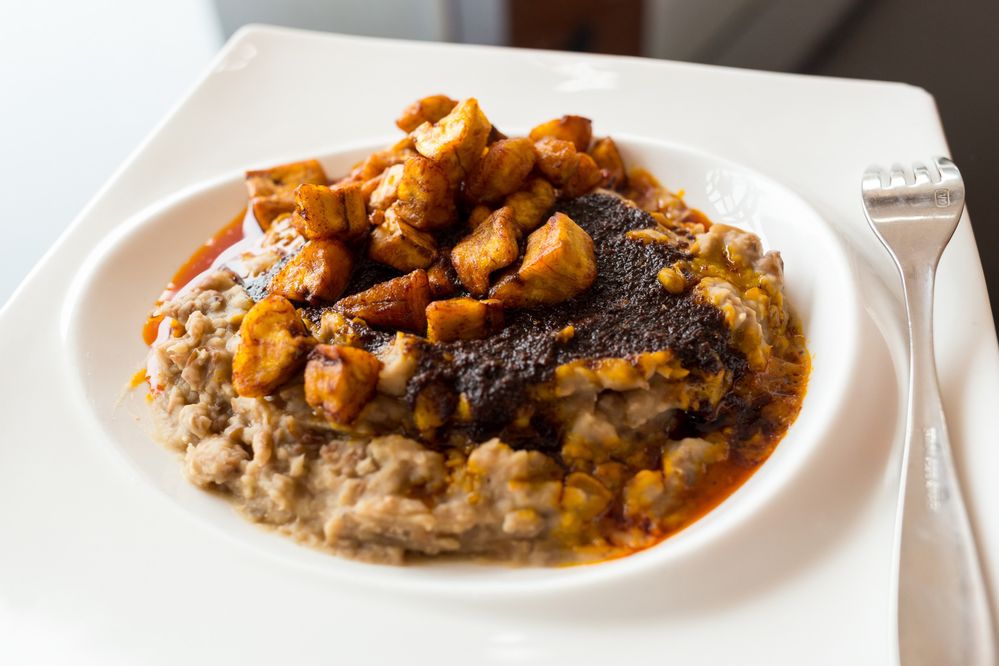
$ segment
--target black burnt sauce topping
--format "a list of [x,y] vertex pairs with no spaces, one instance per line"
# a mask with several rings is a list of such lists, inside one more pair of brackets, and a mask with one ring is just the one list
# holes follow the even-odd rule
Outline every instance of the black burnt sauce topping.
[[[612,195],[596,193],[558,204],[555,209],[566,214],[590,234],[594,242],[598,271],[596,283],[581,296],[557,305],[507,312],[503,331],[486,339],[427,345],[407,390],[410,401],[426,386],[443,383],[466,395],[475,418],[474,435],[481,437],[502,433],[529,387],[551,379],[556,366],[578,359],[631,356],[644,352],[670,349],[687,368],[713,373],[725,367],[740,376],[747,366],[744,357],[730,347],[728,331],[720,311],[694,299],[689,292],[675,296],[665,291],[657,280],[658,270],[672,262],[689,257],[682,248],[658,243],[645,244],[625,237],[627,231],[656,227],[650,215]],[[567,343],[559,342],[555,334],[569,324],[575,328],[574,337]]]

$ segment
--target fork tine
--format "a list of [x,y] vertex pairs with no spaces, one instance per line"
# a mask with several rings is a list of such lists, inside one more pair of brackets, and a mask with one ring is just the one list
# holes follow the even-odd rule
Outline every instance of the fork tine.
[[914,162],[912,167],[914,178],[914,185],[930,185],[933,181],[929,170],[922,162]]
[[862,181],[862,190],[866,192],[881,189],[885,186],[886,178],[885,172],[880,166],[872,165],[865,170]]
[[951,180],[949,181],[961,180],[961,176],[960,172],[954,163],[948,158],[939,156],[934,158],[934,163],[939,171],[941,176],[941,180]]
[[889,176],[890,178],[888,186],[892,188],[899,187],[904,187],[909,180],[905,171],[904,167],[897,163],[892,165]]

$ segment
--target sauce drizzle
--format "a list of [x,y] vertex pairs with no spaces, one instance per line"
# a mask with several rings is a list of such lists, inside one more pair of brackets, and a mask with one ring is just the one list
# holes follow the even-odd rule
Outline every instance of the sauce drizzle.
[[[171,299],[185,286],[202,273],[211,267],[214,262],[224,251],[244,238],[244,221],[247,211],[245,207],[237,215],[198,248],[176,272],[156,302],[156,306]],[[142,340],[150,347],[157,338],[160,325],[163,319],[162,314],[148,317],[142,328]]]

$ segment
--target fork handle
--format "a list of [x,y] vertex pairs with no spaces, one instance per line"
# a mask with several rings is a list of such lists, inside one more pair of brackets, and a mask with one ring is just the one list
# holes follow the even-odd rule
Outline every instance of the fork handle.
[[910,348],[910,377],[906,429],[895,545],[898,550],[897,607],[899,658],[901,666],[995,666],[996,658],[994,624],[971,529],[956,476],[939,390],[933,348],[932,313],[935,261],[920,261],[901,268],[909,326]]

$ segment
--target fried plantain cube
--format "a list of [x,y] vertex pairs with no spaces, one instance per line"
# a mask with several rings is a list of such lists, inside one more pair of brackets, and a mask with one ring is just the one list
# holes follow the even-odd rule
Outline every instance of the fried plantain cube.
[[588,152],[602,172],[601,186],[609,188],[624,188],[627,184],[626,169],[622,158],[615,142],[609,137],[605,137],[595,142]]
[[400,219],[418,229],[426,231],[438,230],[451,225],[456,220],[456,212],[453,187],[443,168],[433,161],[421,156],[417,156],[405,161],[397,187],[397,200],[391,207]]
[[305,371],[305,396],[308,404],[320,411],[326,419],[335,424],[346,426],[353,422],[375,395],[381,363],[375,356],[363,349],[339,345],[317,345],[309,356]]
[[378,176],[391,166],[402,163],[411,157],[417,154],[413,146],[413,139],[408,136],[388,148],[373,153],[352,168],[349,178],[350,181],[364,183]]
[[543,178],[536,177],[528,180],[523,189],[508,196],[503,204],[513,210],[514,219],[522,235],[530,233],[544,222],[556,200],[556,192],[552,185]]
[[286,382],[298,370],[315,341],[307,335],[306,328],[294,306],[285,298],[279,295],[272,294],[257,303],[245,314],[240,327],[240,339],[233,359],[232,384],[237,394],[244,397],[261,397],[269,394]]
[[408,331],[423,334],[426,328],[425,308],[431,299],[430,287],[426,272],[420,268],[406,275],[377,284],[365,291],[343,298],[334,305],[335,309],[348,316],[361,318],[370,326]]
[[450,248],[446,248],[440,252],[436,261],[427,270],[427,274],[432,298],[445,298],[454,294],[459,290],[460,284],[450,260]]
[[394,210],[390,210],[382,223],[372,231],[367,255],[373,260],[404,272],[408,272],[419,268],[427,268],[437,257],[436,241],[430,234],[418,230],[394,216]]
[[416,149],[420,154],[441,164],[451,180],[455,182],[473,169],[481,156],[490,134],[491,124],[481,110],[476,98],[469,98],[461,102],[444,117],[435,123],[424,122],[411,133]]
[[471,211],[468,216],[467,224],[469,228],[473,230],[476,228],[494,212],[488,206],[482,205],[476,205]]
[[509,265],[515,261],[519,253],[518,240],[518,231],[514,221],[512,209],[505,207],[497,210],[470,233],[455,245],[451,252],[451,261],[460,281],[473,295],[485,295],[489,288],[489,277],[492,272]]
[[318,161],[314,159],[278,165],[268,169],[251,171],[246,171],[246,183],[250,199],[275,195],[290,198],[296,187],[302,184],[319,184],[324,185],[328,182],[324,169]]
[[560,118],[551,120],[541,124],[532,129],[529,135],[532,141],[537,141],[545,137],[552,137],[556,139],[572,142],[578,152],[585,152],[589,148],[592,137],[592,123],[590,119],[584,117],[572,115],[565,115]]
[[[370,180],[359,183],[363,200],[366,207],[370,207],[370,201],[374,192],[382,182],[386,173],[384,171],[382,174]],[[337,185],[344,184],[355,181],[346,178],[336,183]]]
[[426,308],[427,326],[427,338],[432,342],[449,342],[459,340],[468,340],[484,338],[502,329],[503,321],[503,311],[502,302],[494,299],[478,300],[466,297],[431,302]]
[[435,123],[447,115],[456,106],[458,102],[445,95],[432,95],[418,100],[405,108],[399,118],[395,121],[397,126],[403,131],[409,133],[425,122]]
[[397,164],[387,168],[382,174],[368,182],[378,182],[369,199],[369,208],[373,210],[386,210],[398,199],[397,195],[399,183],[402,177],[404,168],[403,164]]
[[347,286],[353,266],[353,260],[349,249],[341,242],[330,239],[318,239],[307,242],[297,254],[289,260],[271,280],[268,288],[269,292],[278,294],[292,301],[306,302],[311,304],[335,301]]
[[503,276],[491,290],[490,297],[501,300],[506,307],[527,307],[562,302],[581,293],[590,287],[596,278],[596,263],[592,240],[587,232],[562,213],[556,213],[542,226],[529,235],[523,260],[518,269]]
[[362,237],[368,230],[369,226],[362,194],[358,183],[346,182],[329,187],[321,185],[304,184],[295,189],[296,207],[293,222],[300,233],[308,239],[333,238],[348,242]]
[[585,153],[579,153],[576,171],[562,186],[560,194],[563,198],[574,198],[592,191],[600,182],[603,174],[591,156]]
[[550,137],[544,137],[534,143],[537,159],[537,166],[542,175],[557,187],[561,187],[572,178],[578,168],[579,162],[579,155],[572,142]]
[[250,208],[254,218],[263,231],[267,232],[276,218],[288,213],[292,213],[295,209],[295,204],[293,196],[287,195],[270,195],[257,197],[250,200]]
[[465,183],[465,194],[469,201],[481,203],[496,203],[507,195],[518,190],[522,185],[534,166],[536,157],[532,142],[525,138],[513,138],[499,141],[491,145],[477,165],[469,174]]

